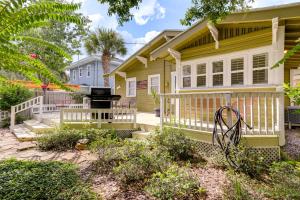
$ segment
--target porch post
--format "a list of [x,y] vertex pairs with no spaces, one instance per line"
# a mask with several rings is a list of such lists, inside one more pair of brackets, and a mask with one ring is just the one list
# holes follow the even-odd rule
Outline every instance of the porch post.
[[13,106],[11,107],[10,120],[10,130],[13,131],[15,124],[15,106]]
[[285,132],[284,115],[284,95],[285,94],[281,93],[278,98],[278,103],[277,101],[278,105],[277,106],[278,110],[277,112],[278,116],[278,120],[279,136],[279,144],[280,146],[284,146],[285,144]]
[[165,107],[164,102],[164,97],[162,93],[160,96],[160,130],[164,129],[163,128],[164,118],[164,105]]

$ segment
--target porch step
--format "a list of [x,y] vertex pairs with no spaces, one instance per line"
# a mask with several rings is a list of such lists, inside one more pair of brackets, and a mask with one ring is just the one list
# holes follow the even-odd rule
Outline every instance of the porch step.
[[140,140],[144,140],[148,138],[150,138],[151,134],[151,132],[140,131],[136,131],[132,133],[132,138],[135,139]]
[[36,138],[36,134],[30,130],[31,129],[26,128],[24,124],[19,124],[21,125],[16,125],[12,131],[13,133],[19,141],[34,141]]
[[33,119],[34,120],[27,120],[23,122],[24,126],[30,130],[36,133],[39,132],[50,130],[54,128],[55,127],[51,126],[48,125]]

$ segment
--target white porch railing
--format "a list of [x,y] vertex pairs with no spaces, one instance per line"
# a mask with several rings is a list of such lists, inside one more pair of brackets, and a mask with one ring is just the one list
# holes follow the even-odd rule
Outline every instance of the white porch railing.
[[43,107],[43,96],[38,96],[40,97],[36,97],[27,101],[11,107],[11,111],[10,115],[11,115],[10,129],[12,130],[14,128],[15,124],[15,122],[16,114],[27,110],[32,109],[37,106],[39,107],[39,113],[40,117],[42,115]]
[[60,122],[61,124],[70,123],[81,123],[85,122],[92,123],[97,123],[98,127],[101,128],[101,124],[104,123],[133,123],[135,128],[136,126],[136,109],[62,109],[60,112]]
[[[160,96],[161,126],[164,124],[170,124],[174,126],[181,127],[203,131],[212,131],[214,124],[214,115],[217,109],[221,106],[230,105],[238,109],[247,124],[254,128],[249,130],[245,124],[243,128],[243,134],[252,135],[279,135],[284,144],[284,94],[281,92],[240,92],[236,93],[230,92],[224,92],[216,93],[192,93],[170,94],[163,94]],[[234,121],[233,115],[227,114],[226,119],[230,121],[230,117]]]
[[9,112],[7,111],[0,111],[0,123],[4,120],[8,118],[9,118]]

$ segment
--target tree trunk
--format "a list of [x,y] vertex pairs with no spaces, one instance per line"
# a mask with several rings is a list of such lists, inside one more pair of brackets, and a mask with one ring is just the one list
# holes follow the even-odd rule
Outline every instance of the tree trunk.
[[110,87],[109,76],[107,76],[110,73],[110,63],[111,57],[110,59],[110,54],[106,53],[103,53],[102,58],[102,64],[103,72],[106,76],[104,78],[103,76],[104,80],[104,87]]

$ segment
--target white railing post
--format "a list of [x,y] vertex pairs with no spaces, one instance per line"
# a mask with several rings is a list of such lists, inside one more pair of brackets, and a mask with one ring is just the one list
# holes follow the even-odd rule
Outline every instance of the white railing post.
[[16,116],[15,110],[15,106],[12,106],[11,109],[10,124],[10,130],[12,131],[14,129],[15,123],[15,114]]
[[[230,109],[228,109],[227,112],[227,124],[230,128],[232,125],[232,113]],[[231,95],[230,93],[227,93],[225,94],[226,106],[231,106]]]
[[43,96],[40,96],[39,99],[40,103],[39,101],[39,121],[43,120],[42,119],[43,111]]
[[137,125],[136,127],[137,117],[137,111],[138,110],[134,109],[134,117],[133,121],[134,125],[134,129],[136,129]]
[[164,120],[164,96],[162,95],[160,95],[160,128],[162,131]]
[[284,146],[285,144],[285,133],[284,116],[284,95],[285,94],[281,93],[278,98],[278,102],[277,100],[278,105],[277,108],[278,108],[277,113],[278,111],[278,120],[279,136],[279,144],[280,146]]

